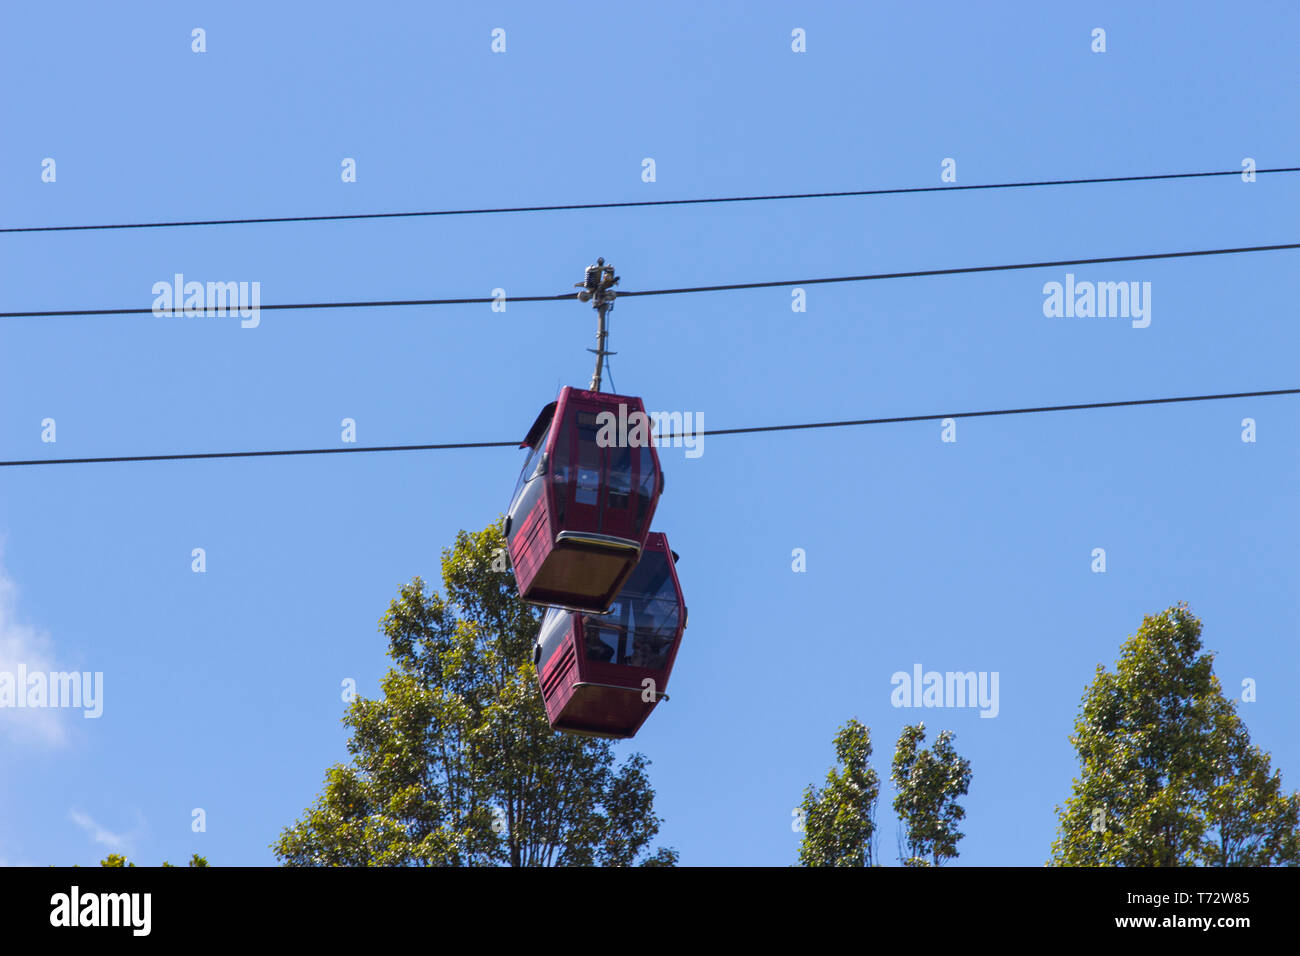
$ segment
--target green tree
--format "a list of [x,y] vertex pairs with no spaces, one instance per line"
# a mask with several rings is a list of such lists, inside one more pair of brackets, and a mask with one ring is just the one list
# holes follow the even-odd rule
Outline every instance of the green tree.
[[939,734],[932,749],[919,749],[925,738],[924,723],[904,727],[897,744],[891,770],[891,779],[897,791],[893,807],[904,830],[902,841],[906,854],[900,849],[900,862],[908,866],[936,866],[958,856],[957,843],[965,835],[956,828],[966,815],[957,800],[968,793],[972,775],[969,760],[959,757],[952,744],[953,732],[945,730]]
[[[129,862],[125,856],[120,854],[111,854],[105,859],[100,861],[100,866],[114,868],[134,867],[136,865]],[[195,852],[186,866],[191,867],[209,867],[208,860]],[[164,867],[175,867],[165,860],[160,866]]]
[[351,729],[351,765],[336,764],[327,771],[324,790],[300,820],[284,830],[272,849],[286,865],[675,865],[675,850],[646,851],[659,829],[644,757],[635,753],[616,768],[611,742],[553,732],[546,719],[531,654],[540,619],[538,610],[520,600],[513,576],[501,558],[506,543],[497,523],[478,533],[460,532],[442,559],[443,594],[427,591],[420,577],[403,586],[380,623],[393,665],[381,681],[382,698],[353,700],[342,722]]
[[1145,617],[1137,633],[1126,639],[1114,674],[1098,665],[1093,683],[1086,688],[1070,740],[1078,754],[1082,770],[1064,807],[1058,807],[1058,839],[1053,843],[1051,864],[1104,866],[1275,865],[1300,863],[1300,793],[1283,794],[1279,773],[1270,771],[1270,756],[1251,744],[1248,732],[1212,671],[1213,653],[1202,652],[1201,623],[1182,602],[1155,616]]
[[876,805],[879,793],[879,776],[869,765],[872,748],[869,729],[853,718],[839,729],[834,739],[836,755],[841,769],[832,768],[828,773],[825,788],[820,791],[810,784],[806,790],[799,811],[804,829],[799,852],[799,864],[806,866],[871,866],[873,862]]

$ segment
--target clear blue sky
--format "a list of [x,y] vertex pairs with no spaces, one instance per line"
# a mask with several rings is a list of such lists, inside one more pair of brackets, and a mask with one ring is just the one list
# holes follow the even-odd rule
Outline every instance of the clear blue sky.
[[[382,211],[932,185],[950,156],[962,183],[1226,169],[1300,164],[1299,11],[1290,3],[1065,4],[811,5],[743,3],[653,5],[250,4],[7,5],[0,17],[0,225],[22,225]],[[687,864],[790,864],[796,855],[790,810],[831,765],[834,730],[854,715],[871,727],[882,777],[904,722],[951,730],[973,769],[961,864],[1042,864],[1078,763],[1067,740],[1084,686],[1147,614],[1190,601],[1228,693],[1254,678],[1259,696],[1241,712],[1292,790],[1300,784],[1297,552],[1300,398],[1283,398],[965,420],[947,445],[936,422],[707,439],[699,459],[664,450],[667,489],[655,520],[678,552],[691,617],[666,704],[621,751],[648,755],[666,844]],[[0,659],[105,673],[104,716],[0,712],[0,862],[88,864],[115,850],[148,864],[202,852],[215,864],[272,864],[268,844],[314,800],[328,765],[346,757],[341,680],[373,695],[387,663],[376,623],[403,580],[437,580],[439,555],[460,528],[480,529],[505,510],[521,459],[513,449],[0,469]],[[616,263],[626,289],[769,280],[1297,241],[1300,177],[1270,176],[1060,188],[500,216],[0,236],[0,311],[150,306],[152,283],[171,278],[261,281],[262,303],[564,292],[598,254]],[[710,428],[1297,387],[1296,252],[809,287],[806,313],[792,313],[789,289],[623,300],[612,315],[615,382],[654,409],[699,411]],[[559,384],[586,384],[595,316],[581,304],[518,304],[496,314],[487,306],[266,313],[255,330],[230,319],[139,316],[4,320],[0,328],[0,459],[335,446],[348,416],[362,445],[518,439]],[[1044,317],[1042,286],[1069,271],[1082,280],[1151,282],[1152,323]],[[891,707],[892,673],[923,669],[999,672],[1000,713]],[[882,856],[896,856],[887,783],[879,816]],[[191,28],[206,28],[208,53],[191,53]],[[357,159],[358,182],[340,182],[342,158]],[[1107,53],[1090,51],[1092,28],[1107,29]],[[507,52],[490,52],[492,28],[507,30]],[[792,29],[807,30],[807,53],[790,51]],[[45,417],[57,420],[57,444],[40,442]],[[190,832],[194,807],[207,811],[207,833]],[[43,158],[57,160],[57,182],[41,183]],[[190,571],[195,547],[207,549],[207,573]],[[641,182],[642,158],[656,159],[657,182]],[[1242,418],[1257,420],[1257,442],[1241,441]],[[806,549],[807,573],[791,571],[792,549]]]

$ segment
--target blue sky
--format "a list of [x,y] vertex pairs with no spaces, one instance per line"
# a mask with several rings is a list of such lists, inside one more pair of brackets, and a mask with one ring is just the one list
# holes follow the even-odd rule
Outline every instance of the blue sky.
[[[960,5],[737,4],[578,5],[258,4],[8,5],[0,16],[0,58],[12,94],[0,100],[0,225],[29,225],[384,211],[938,185],[942,159],[955,158],[958,184],[1133,174],[1298,165],[1297,8],[1267,1],[1249,11],[1196,4],[1000,4],[995,16]],[[706,439],[701,457],[663,450],[667,487],[655,520],[677,551],[691,618],[666,704],[621,751],[648,755],[666,844],[688,865],[793,863],[792,809],[832,763],[835,728],[855,716],[871,727],[882,777],[904,722],[951,730],[974,770],[959,864],[1042,864],[1078,763],[1067,740],[1084,686],[1148,614],[1188,600],[1228,693],[1255,679],[1258,700],[1239,705],[1255,742],[1271,752],[1288,790],[1298,787],[1297,398],[1276,398],[957,421],[957,442],[942,443],[938,422]],[[327,765],[345,758],[341,681],[372,695],[387,664],[377,622],[403,580],[437,580],[439,555],[460,528],[480,529],[506,509],[521,453],[490,450],[0,469],[0,661],[104,673],[104,714],[0,711],[0,863],[90,863],[115,850],[147,864],[203,853],[215,864],[273,864],[268,844],[315,799]],[[257,280],[267,302],[558,294],[599,254],[614,262],[626,290],[1295,242],[1300,178],[1275,176],[769,203],[352,222],[0,235],[0,311],[149,306],[157,280]],[[612,315],[615,382],[653,409],[695,411],[713,428],[1296,387],[1296,252],[807,287],[807,312],[793,313],[789,288],[623,300]],[[337,446],[348,416],[362,445],[518,439],[560,384],[586,384],[595,316],[579,303],[264,313],[255,330],[229,318],[85,317],[4,320],[0,328],[0,459]],[[1151,282],[1151,323],[1043,316],[1043,286],[1070,271],[1080,280]],[[913,668],[999,673],[999,711],[893,708],[890,675]],[[880,853],[894,861],[894,825],[884,786]],[[357,183],[340,182],[342,158],[357,160]],[[190,52],[192,28],[206,29],[207,53]],[[56,419],[57,443],[41,443],[42,419]],[[1090,51],[1093,28],[1107,30],[1107,52]],[[494,27],[506,29],[506,53],[489,50]],[[806,30],[807,53],[791,52],[792,29]],[[41,182],[43,158],[56,159],[57,182]],[[792,549],[806,549],[807,572],[791,571]],[[1241,441],[1244,417],[1256,419],[1257,442]],[[207,832],[191,832],[192,809],[206,811]],[[1107,571],[1092,573],[1093,548],[1106,549]]]

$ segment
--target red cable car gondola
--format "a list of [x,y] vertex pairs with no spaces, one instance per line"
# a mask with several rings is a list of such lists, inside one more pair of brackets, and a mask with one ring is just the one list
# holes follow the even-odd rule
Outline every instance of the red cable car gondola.
[[686,624],[687,613],[675,566],[675,555],[669,549],[664,533],[651,532],[636,568],[606,614],[580,613],[553,607],[547,611],[533,652],[549,722],[554,730],[603,737],[633,737],[664,694]]
[[558,399],[542,410],[521,446],[531,449],[522,469],[504,526],[519,593],[526,602],[600,613],[607,610],[641,558],[663,482],[642,399],[564,387]]

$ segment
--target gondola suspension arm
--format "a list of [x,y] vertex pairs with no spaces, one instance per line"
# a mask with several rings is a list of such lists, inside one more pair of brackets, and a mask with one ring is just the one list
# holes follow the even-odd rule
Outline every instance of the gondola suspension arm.
[[619,281],[613,266],[600,257],[596,263],[587,267],[583,282],[574,284],[581,289],[577,295],[578,301],[591,302],[598,315],[597,348],[587,350],[596,355],[596,363],[590,386],[591,391],[597,392],[601,391],[602,373],[606,357],[617,353],[607,351],[605,347],[608,335],[607,326],[607,311],[612,310],[617,293],[612,289]]

